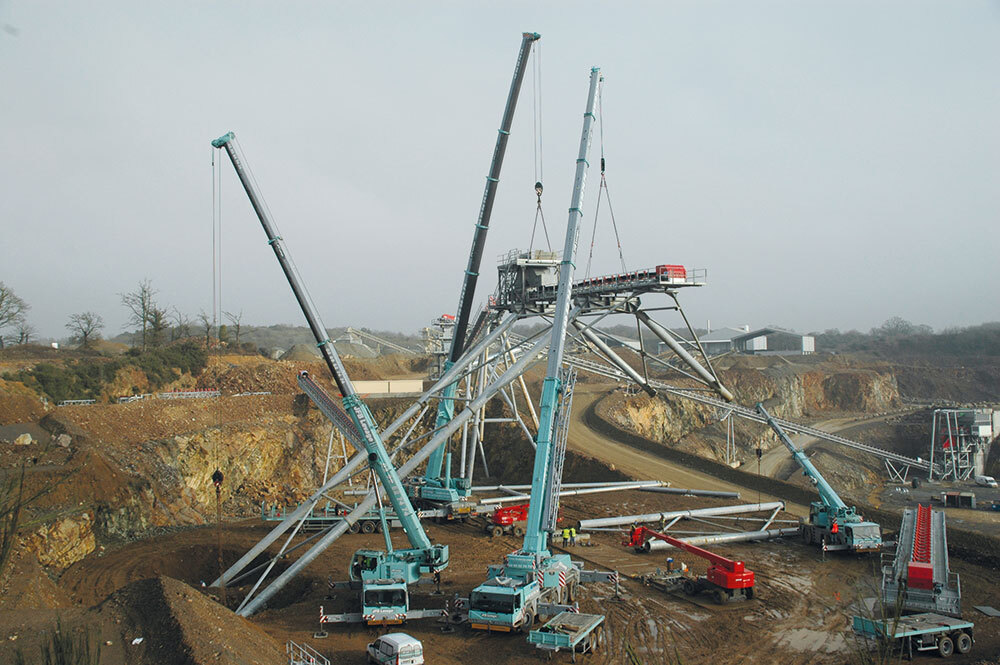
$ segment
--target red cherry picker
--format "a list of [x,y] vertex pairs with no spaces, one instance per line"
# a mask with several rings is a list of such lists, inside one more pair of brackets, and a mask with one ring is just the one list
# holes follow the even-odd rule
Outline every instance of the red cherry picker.
[[710,562],[706,575],[701,577],[688,574],[683,570],[668,570],[667,575],[675,585],[680,584],[686,594],[695,595],[705,591],[710,591],[713,598],[719,604],[741,599],[750,600],[754,594],[754,572],[746,569],[743,562],[731,560],[666,534],[641,526],[632,527],[629,539],[622,545],[641,551],[647,539],[660,539],[679,549],[685,550]]

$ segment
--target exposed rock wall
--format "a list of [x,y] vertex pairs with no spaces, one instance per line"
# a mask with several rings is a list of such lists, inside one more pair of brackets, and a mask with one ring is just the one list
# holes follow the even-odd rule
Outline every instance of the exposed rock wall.
[[[900,405],[898,388],[892,373],[863,369],[828,372],[818,371],[797,372],[792,368],[771,367],[763,370],[736,366],[721,373],[722,382],[735,394],[737,404],[751,406],[762,401],[776,417],[791,419],[845,412],[879,413]],[[725,433],[718,423],[719,415],[715,408],[677,397],[662,394],[655,397],[617,393],[602,401],[597,408],[600,416],[620,427],[650,440],[660,442],[711,459],[724,459]],[[737,443],[746,450],[759,446],[766,450],[777,443],[774,433],[765,428],[737,419]]]

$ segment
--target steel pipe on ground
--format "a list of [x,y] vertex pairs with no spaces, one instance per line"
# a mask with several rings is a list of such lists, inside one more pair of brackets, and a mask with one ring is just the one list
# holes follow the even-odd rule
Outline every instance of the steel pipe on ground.
[[581,520],[577,523],[577,528],[583,530],[588,528],[618,526],[624,526],[636,523],[658,522],[678,518],[721,515],[741,514],[774,510],[777,508],[784,509],[784,502],[780,501],[756,504],[744,504],[732,506],[723,506],[699,509],[645,514]]
[[677,488],[663,487],[644,487],[641,491],[656,492],[689,496],[697,496],[727,498],[739,498],[740,494],[737,492]]
[[[559,497],[564,497],[589,494],[628,490],[631,489],[640,489],[644,486],[616,486],[596,487],[580,489],[573,489],[559,492]],[[530,497],[526,495],[511,496],[483,499],[480,503],[484,505],[489,505],[516,502],[528,500]],[[648,481],[651,483],[658,483],[661,481]]]
[[[705,545],[763,540],[767,540],[787,536],[798,535],[799,529],[795,527],[746,532],[686,537],[681,539],[687,544],[700,546]],[[672,545],[662,540],[654,539],[645,541],[644,548],[645,552],[675,549]]]
[[[576,489],[592,487],[617,487],[626,488],[643,487],[648,486],[649,481],[606,481],[600,482],[564,483],[560,486],[565,489]],[[499,491],[504,488],[512,490],[530,490],[532,485],[516,485],[504,484],[506,485],[476,486],[471,488],[473,492]],[[664,486],[668,486],[669,482],[657,481]]]

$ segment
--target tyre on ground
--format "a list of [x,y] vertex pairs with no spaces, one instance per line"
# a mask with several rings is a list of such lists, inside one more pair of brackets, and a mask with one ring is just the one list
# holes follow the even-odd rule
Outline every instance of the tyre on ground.
[[503,533],[503,528],[498,525],[493,525],[490,530],[490,535],[493,537],[500,537]]
[[698,587],[694,581],[690,579],[685,579],[682,585],[682,588],[685,594],[691,596],[696,595],[698,591]]
[[952,636],[956,651],[961,654],[967,654],[971,649],[973,645],[972,637],[967,632],[959,632]]
[[721,605],[726,603],[728,599],[728,595],[724,590],[720,589],[716,589],[714,592],[713,597],[716,603]]
[[525,532],[523,526],[517,525],[513,527],[513,532],[514,536],[519,537],[523,537]]
[[947,636],[941,636],[938,641],[938,651],[941,657],[949,657],[954,653],[955,647],[951,637]]
[[356,534],[359,533],[361,527],[360,523],[356,522],[350,526],[348,530],[348,532],[352,534]]
[[362,533],[369,534],[374,533],[376,529],[376,525],[373,521],[367,520],[362,523],[361,529]]

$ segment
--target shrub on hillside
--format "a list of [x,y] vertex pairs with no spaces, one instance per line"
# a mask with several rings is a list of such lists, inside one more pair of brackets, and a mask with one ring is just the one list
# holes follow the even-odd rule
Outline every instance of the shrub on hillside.
[[187,341],[182,343],[162,348],[150,349],[145,352],[132,350],[123,358],[113,360],[85,359],[62,366],[46,363],[40,363],[31,369],[5,374],[3,378],[20,382],[56,402],[72,399],[98,399],[107,385],[121,368],[131,366],[139,368],[146,376],[151,386],[157,388],[173,381],[185,372],[195,376],[200,374],[207,364],[207,354],[204,348],[193,342]]

